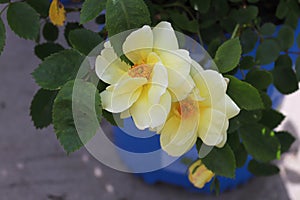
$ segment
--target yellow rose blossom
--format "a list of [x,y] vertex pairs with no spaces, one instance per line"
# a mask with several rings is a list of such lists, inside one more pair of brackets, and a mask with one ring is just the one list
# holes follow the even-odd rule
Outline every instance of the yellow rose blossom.
[[132,117],[137,127],[142,130],[146,128],[155,129],[159,129],[165,122],[171,107],[171,102],[184,99],[194,87],[194,83],[189,80],[191,80],[190,71],[191,59],[187,50],[179,49],[177,39],[174,31],[169,22],[162,22],[152,29],[148,26],[144,26],[137,30],[132,32],[126,39],[122,46],[124,54],[134,65],[130,66],[118,58],[109,42],[104,43],[104,48],[101,52],[96,61],[96,72],[99,78],[110,85],[101,94],[103,108],[113,113],[121,113],[122,118]]
[[[223,147],[227,139],[227,131],[229,123],[229,119],[237,115],[240,109],[238,107],[230,98],[226,93],[227,85],[226,80],[218,72],[210,70],[201,70],[196,73],[194,70],[191,70],[192,77],[196,85],[194,91],[185,99],[181,101],[172,103],[172,108],[165,124],[161,131],[160,142],[163,149],[171,156],[181,156],[193,147],[198,137],[202,140],[205,145],[212,146]],[[199,65],[197,69],[202,69]]]
[[188,176],[189,180],[195,187],[199,188],[203,188],[205,184],[211,181],[211,180],[215,175],[212,171],[208,170],[205,165],[200,161],[202,160],[198,160],[190,166],[188,172],[189,170],[189,174]]

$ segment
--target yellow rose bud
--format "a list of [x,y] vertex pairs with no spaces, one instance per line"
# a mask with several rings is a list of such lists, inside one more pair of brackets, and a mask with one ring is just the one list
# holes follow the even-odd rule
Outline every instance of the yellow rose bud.
[[206,168],[206,166],[200,161],[202,160],[197,160],[196,162],[192,164],[189,168],[189,177],[188,175],[189,180],[195,187],[199,188],[203,188],[205,184],[209,182],[215,175],[213,172]]

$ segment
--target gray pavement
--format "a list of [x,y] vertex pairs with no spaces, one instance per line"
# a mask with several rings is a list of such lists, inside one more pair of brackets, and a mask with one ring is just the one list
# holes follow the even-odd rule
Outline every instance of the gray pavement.
[[[103,165],[89,155],[87,151],[83,149],[69,156],[65,154],[57,141],[52,127],[42,130],[35,130],[29,116],[29,108],[32,97],[38,88],[30,74],[38,65],[40,61],[33,54],[33,42],[20,39],[8,30],[6,46],[4,52],[0,58],[0,184],[0,200],[118,200],[164,200],[187,199],[192,200],[205,199],[210,200],[219,199],[242,200],[255,199],[272,199],[272,200],[300,199],[299,192],[300,175],[298,169],[285,168],[284,161],[280,164],[283,171],[281,175],[265,178],[255,178],[233,191],[226,192],[219,197],[188,192],[181,188],[161,183],[149,185],[133,175],[119,172],[109,168]],[[299,166],[298,146],[295,146],[292,152],[284,160],[289,163],[295,162],[292,166]],[[287,126],[292,127],[291,123],[296,123],[291,121]],[[298,94],[294,102],[300,99]],[[286,106],[287,111],[289,106]]]

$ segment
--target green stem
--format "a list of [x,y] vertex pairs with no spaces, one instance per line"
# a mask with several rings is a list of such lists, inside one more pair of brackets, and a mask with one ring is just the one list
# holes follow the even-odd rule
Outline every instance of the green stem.
[[239,28],[240,28],[240,24],[237,24],[235,27],[231,37],[231,39],[235,38],[237,36]]

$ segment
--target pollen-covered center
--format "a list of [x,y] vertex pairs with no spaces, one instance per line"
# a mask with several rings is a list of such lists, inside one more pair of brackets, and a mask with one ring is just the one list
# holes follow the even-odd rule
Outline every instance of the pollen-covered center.
[[150,77],[152,70],[153,67],[151,65],[147,64],[140,64],[142,65],[133,66],[128,72],[129,76],[134,77],[141,77],[145,78],[149,80],[150,78]]
[[197,113],[198,106],[196,101],[195,101],[191,99],[186,99],[184,100],[179,102],[179,104],[177,108],[177,110],[179,114],[182,118],[188,118],[192,116]]

